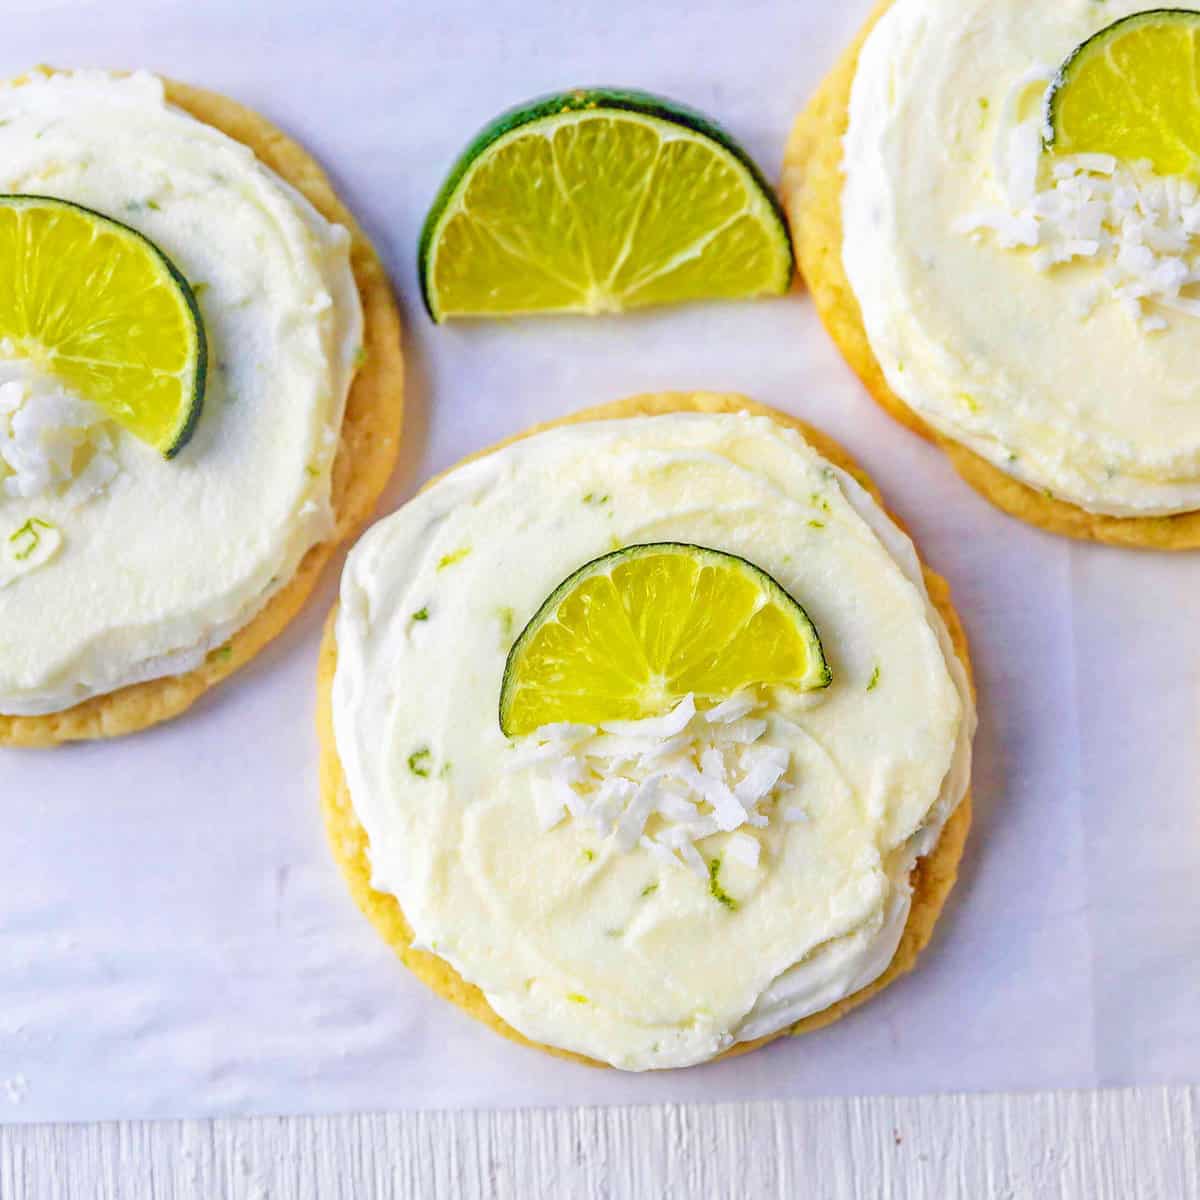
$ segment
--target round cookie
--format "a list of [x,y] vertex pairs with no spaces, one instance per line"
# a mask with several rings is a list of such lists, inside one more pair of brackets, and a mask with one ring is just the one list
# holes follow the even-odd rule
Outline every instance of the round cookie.
[[0,746],[45,747],[72,741],[125,735],[179,715],[207,691],[249,661],[285,628],[302,607],[334,549],[366,524],[394,466],[399,450],[403,403],[403,365],[400,316],[383,264],[317,162],[303,148],[255,112],[226,97],[185,84],[164,80],[168,101],[252,149],[259,160],[303,194],[326,219],[346,227],[352,234],[351,265],[362,305],[365,359],[349,392],[332,478],[332,498],[336,521],[334,537],[310,548],[293,576],[243,628],[195,669],[180,675],[151,680],[97,696],[64,711],[41,716],[0,716]]
[[[592,1059],[527,1039],[494,1013],[481,990],[466,981],[442,958],[412,947],[412,933],[396,898],[372,889],[368,838],[355,813],[333,736],[332,687],[337,662],[336,606],[327,621],[319,659],[317,723],[320,745],[319,775],[322,807],[327,836],[356,903],[404,963],[428,987],[508,1039],[593,1066],[608,1066]],[[912,874],[912,905],[902,937],[888,969],[868,986],[824,1010],[766,1037],[733,1045],[721,1058],[737,1056],[784,1035],[806,1033],[831,1023],[911,969],[931,937],[934,926],[954,882],[971,819],[971,803],[969,790],[946,824],[936,847],[916,864]],[[799,431],[826,459],[850,473],[882,505],[879,491],[842,448],[825,435],[797,419],[738,395],[681,392],[642,395],[580,411],[566,418],[533,427],[463,461],[459,466],[547,429],[571,423],[689,411],[718,413],[745,412],[765,416]],[[926,567],[923,574],[930,598],[944,620],[954,647],[970,678],[970,662],[964,629],[951,603],[947,582]]]
[[961,444],[934,431],[891,390],[872,351],[857,300],[849,284],[842,262],[842,143],[848,127],[850,97],[860,50],[869,32],[894,0],[883,0],[796,120],[786,149],[781,186],[800,270],[822,321],[838,348],[877,402],[904,425],[932,441],[946,452],[959,475],[1000,509],[1031,524],[1057,534],[1129,547],[1165,550],[1184,550],[1200,547],[1200,511],[1156,517],[1119,517],[1094,513],[1046,495],[1008,475]]

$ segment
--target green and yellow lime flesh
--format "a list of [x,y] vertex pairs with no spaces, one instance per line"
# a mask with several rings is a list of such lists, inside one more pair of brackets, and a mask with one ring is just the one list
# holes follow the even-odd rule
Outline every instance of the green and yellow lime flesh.
[[559,312],[598,313],[686,301],[777,294],[787,290],[793,274],[792,251],[781,208],[764,176],[747,154],[725,131],[697,112],[660,97],[636,91],[594,87],[550,96],[507,112],[484,129],[460,157],[436,197],[422,231],[418,257],[422,295],[433,319]]
[[519,736],[556,722],[596,724],[609,720],[642,718],[663,713],[689,693],[714,703],[750,686],[763,685],[809,690],[827,687],[832,679],[817,630],[801,605],[769,574],[741,557],[701,546],[670,542],[629,546],[586,563],[556,587],[527,624],[508,654],[499,704],[500,726],[508,736]]
[[1155,9],[1136,13],[1110,24],[1077,47],[1062,64],[1047,95],[1045,139],[1048,150],[1059,155],[1087,153],[1108,154],[1128,163],[1147,162],[1161,175],[1199,175],[1200,164],[1200,12],[1187,9]]
[[0,195],[0,254],[8,265],[7,285],[0,292],[0,339],[81,397],[102,409],[113,421],[169,458],[177,455],[191,437],[202,410],[207,370],[207,342],[196,298],[183,275],[157,246],[135,229],[94,210],[56,198],[32,195]]

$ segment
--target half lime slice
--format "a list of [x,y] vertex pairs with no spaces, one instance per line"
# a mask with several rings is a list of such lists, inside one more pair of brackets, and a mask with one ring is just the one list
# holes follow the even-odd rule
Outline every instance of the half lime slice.
[[508,657],[500,696],[500,725],[507,736],[521,736],[555,722],[595,723],[659,715],[688,693],[715,702],[751,685],[785,685],[802,691],[827,687],[832,679],[816,628],[800,604],[767,573],[741,557],[682,542],[628,546],[583,565],[552,592],[519,636]]
[[1200,12],[1180,9],[1159,9],[1138,13],[1112,23],[1076,48],[1061,67],[1047,96],[1046,143],[1055,154],[1104,153],[1128,162],[1147,161],[1162,175],[1196,175],[1200,166],[1200,95],[1196,88],[1200,67]]
[[420,282],[427,308],[436,322],[455,317],[561,312],[592,314],[704,299],[750,297],[787,291],[793,272],[792,252],[781,208],[765,178],[746,153],[726,132],[698,113],[659,97],[633,91],[587,88],[547,97],[503,114],[482,131],[460,157],[440,191],[425,222],[419,249]]
[[0,336],[8,354],[28,359],[83,398],[100,407],[119,425],[169,458],[177,454],[190,438],[200,414],[205,388],[207,352],[204,330],[196,300],[184,277],[160,249],[137,231],[98,212],[59,199],[28,195],[0,195],[0,258],[7,264],[5,286],[0,289]]

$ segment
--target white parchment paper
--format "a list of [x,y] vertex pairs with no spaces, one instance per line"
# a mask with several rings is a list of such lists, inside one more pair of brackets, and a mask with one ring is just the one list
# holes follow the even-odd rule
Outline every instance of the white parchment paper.
[[974,829],[960,880],[920,970],[833,1028],[731,1062],[674,1074],[631,1076],[570,1065],[508,1044],[434,996],[404,970],[355,910],[324,846],[317,805],[312,689],[319,624],[334,594],[335,570],[303,618],[249,669],[172,725],[117,743],[34,753],[0,752],[0,1122],[426,1107],[544,1105],[1200,1081],[1200,818],[1197,737],[1199,555],[1160,557],[1056,541],[1003,517],[956,480],[942,456],[879,413],[834,352],[805,297],[630,317],[433,329],[417,303],[414,266],[418,226],[445,169],[477,127],[507,105],[562,86],[601,82],[645,86],[699,106],[724,121],[775,177],[791,120],[871,6],[871,0],[658,0],[452,0],[329,4],[323,0],[214,0],[206,4],[8,0],[0,70],[11,75],[32,64],[145,66],[225,92],[260,109],[318,153],[380,247],[403,297],[408,318],[409,414],[402,464],[383,508],[395,507],[431,473],[527,424],[636,391],[693,387],[739,390],[816,422],[843,441],[874,475],[934,566],[949,577],[972,640],[980,691]]

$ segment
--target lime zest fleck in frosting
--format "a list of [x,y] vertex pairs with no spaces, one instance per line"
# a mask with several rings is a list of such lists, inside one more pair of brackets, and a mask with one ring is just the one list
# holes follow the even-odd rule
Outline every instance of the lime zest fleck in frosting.
[[510,647],[514,639],[516,624],[516,617],[515,610],[507,605],[496,609],[496,614],[500,624],[500,629],[503,647]]
[[415,775],[421,778],[428,778],[430,774],[430,766],[432,754],[429,746],[422,746],[411,753],[407,760],[409,770]]
[[881,668],[879,664],[876,664],[866,689],[869,692],[875,690],[879,685],[881,673]]
[[429,617],[428,607],[424,606],[412,614],[412,620],[418,622],[428,621]]
[[721,866],[721,857],[716,857],[709,862],[709,892],[716,901],[724,907],[731,911],[738,911],[738,902],[722,888],[719,882],[719,874]]
[[51,523],[35,517],[31,517],[15,532],[10,536],[9,540],[16,548],[13,554],[14,561],[25,561],[35,552],[41,541],[42,535],[41,530],[52,530],[56,527]]
[[466,546],[443,555],[438,561],[436,570],[440,571],[461,561],[469,555],[472,547]]

